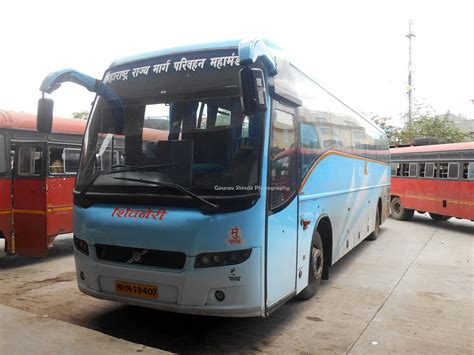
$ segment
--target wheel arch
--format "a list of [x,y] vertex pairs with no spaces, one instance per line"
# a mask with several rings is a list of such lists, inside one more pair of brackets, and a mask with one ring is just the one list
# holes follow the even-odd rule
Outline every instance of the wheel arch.
[[317,231],[320,235],[322,243],[323,243],[324,261],[323,273],[322,278],[325,280],[327,280],[329,276],[329,268],[332,264],[333,240],[333,233],[332,224],[329,216],[325,215],[321,215],[318,219],[316,225],[315,231]]
[[383,204],[382,199],[380,196],[378,199],[377,208],[379,213],[380,219],[379,218],[379,223],[382,224],[383,214],[382,208]]

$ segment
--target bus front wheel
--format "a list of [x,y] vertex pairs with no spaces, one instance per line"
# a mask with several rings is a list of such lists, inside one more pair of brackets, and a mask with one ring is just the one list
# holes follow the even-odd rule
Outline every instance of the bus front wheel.
[[452,217],[446,216],[445,216],[433,213],[429,213],[430,216],[433,220],[438,221],[446,221],[450,219]]
[[320,235],[317,231],[314,231],[311,246],[309,262],[308,279],[308,285],[296,297],[303,300],[307,300],[311,298],[316,294],[321,282],[323,272],[324,262],[324,254],[322,241]]
[[413,217],[414,213],[414,209],[408,209],[404,208],[399,197],[393,197],[391,201],[391,215],[394,219],[399,220],[409,220]]

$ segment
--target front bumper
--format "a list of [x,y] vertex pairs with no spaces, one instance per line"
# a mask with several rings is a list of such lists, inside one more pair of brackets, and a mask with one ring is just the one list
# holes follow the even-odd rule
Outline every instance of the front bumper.
[[[94,297],[139,306],[182,313],[218,316],[247,317],[264,315],[261,273],[261,248],[254,248],[248,260],[241,264],[228,266],[197,269],[193,267],[195,258],[188,256],[184,270],[175,271],[117,263],[98,261],[93,255],[87,256],[74,249],[78,286],[81,291]],[[115,293],[115,280],[155,285],[160,295],[158,299],[144,299]],[[225,295],[225,300],[218,301],[214,295],[217,290],[223,291]],[[83,274],[84,280],[80,279]]]

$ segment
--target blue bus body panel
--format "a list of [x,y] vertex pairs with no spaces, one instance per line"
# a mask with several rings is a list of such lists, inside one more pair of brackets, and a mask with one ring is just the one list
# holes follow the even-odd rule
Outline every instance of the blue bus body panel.
[[[74,231],[79,238],[83,239],[90,245],[103,244],[133,247],[144,249],[154,249],[183,252],[188,256],[195,256],[200,253],[215,251],[223,251],[250,248],[262,245],[264,234],[264,215],[261,202],[246,211],[225,214],[205,215],[198,210],[172,207],[165,208],[166,212],[162,219],[123,217],[113,216],[115,208],[127,209],[128,208],[146,211],[149,208],[155,211],[163,207],[151,206],[128,206],[96,204],[86,209],[75,206],[74,211]],[[239,228],[240,241],[236,244],[230,241],[232,228]]]
[[312,209],[315,213],[315,223],[321,215],[327,215],[330,219],[338,222],[332,225],[333,231],[333,245],[332,262],[334,263],[349,250],[374,230],[375,216],[378,199],[389,186],[389,168],[386,164],[335,152],[331,152],[322,156],[314,169],[308,177],[301,191],[300,200],[300,206],[303,214]]
[[298,213],[298,199],[294,198],[292,202],[282,210],[277,213],[268,216],[267,247],[267,307],[270,307],[279,301],[294,293],[295,289],[296,267],[296,258],[298,234],[298,224],[297,219]]
[[[167,208],[162,220],[111,216],[117,208],[122,206],[99,204],[86,208],[74,207],[74,230],[76,236],[86,241],[89,246],[89,255],[85,255],[75,249],[75,256],[78,285],[83,292],[92,296],[141,306],[186,313],[225,316],[257,316],[264,315],[264,281],[263,277],[264,263],[263,250],[265,230],[265,199],[261,197],[253,207],[245,211],[216,215],[205,215],[197,210],[178,208]],[[176,270],[122,262],[114,262],[99,259],[95,248],[95,244],[105,244],[135,248],[139,250],[147,249],[185,252],[186,260],[183,269]],[[195,268],[196,255],[205,252],[239,250],[253,248],[249,259],[240,264],[205,268]],[[117,280],[158,286],[159,299],[142,299],[118,294],[114,288]],[[143,210],[150,208],[155,211],[161,208],[156,206],[129,206],[124,207]],[[214,293],[218,290],[223,291],[227,297],[222,301],[217,300]],[[237,243],[232,232],[233,228],[239,228]]]

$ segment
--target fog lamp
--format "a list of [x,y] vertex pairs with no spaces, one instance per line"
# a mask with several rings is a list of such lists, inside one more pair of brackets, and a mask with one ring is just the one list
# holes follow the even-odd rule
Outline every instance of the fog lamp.
[[219,301],[221,302],[222,301],[225,299],[225,293],[223,291],[219,290],[218,289],[215,293],[215,298]]
[[73,237],[73,241],[75,248],[81,252],[86,255],[89,255],[88,247],[87,242],[79,238],[74,235]]

